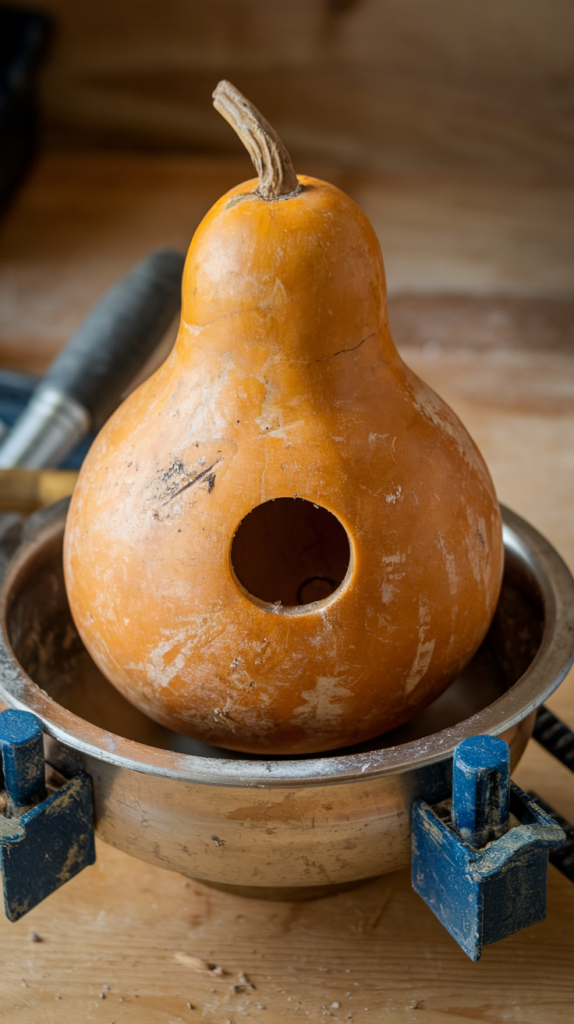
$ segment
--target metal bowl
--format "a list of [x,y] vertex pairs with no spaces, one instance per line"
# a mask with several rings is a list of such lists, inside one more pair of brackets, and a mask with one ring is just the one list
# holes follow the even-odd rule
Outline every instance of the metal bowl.
[[416,796],[434,802],[449,795],[452,751],[463,738],[480,733],[502,736],[509,742],[513,764],[518,761],[531,733],[535,710],[563,679],[574,657],[574,580],[551,544],[518,516],[504,508],[505,580],[494,621],[477,655],[446,693],[407,724],[366,744],[316,756],[260,758],[210,747],[164,729],[130,705],[99,672],[80,641],[69,611],[63,580],[61,551],[66,508],[62,502],[30,518],[15,552],[5,544],[0,574],[0,698],[11,707],[33,711],[44,723],[47,761],[65,776],[84,769],[94,780],[96,834],[103,840],[139,858],[230,891],[271,898],[309,898],[340,890],[408,864],[410,857],[410,806]]

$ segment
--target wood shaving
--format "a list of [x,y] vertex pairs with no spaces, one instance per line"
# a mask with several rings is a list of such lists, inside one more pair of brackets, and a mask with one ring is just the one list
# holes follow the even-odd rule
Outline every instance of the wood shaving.
[[176,952],[173,957],[177,962],[198,972],[221,977],[226,973],[222,967],[211,964],[200,958],[184,952]]

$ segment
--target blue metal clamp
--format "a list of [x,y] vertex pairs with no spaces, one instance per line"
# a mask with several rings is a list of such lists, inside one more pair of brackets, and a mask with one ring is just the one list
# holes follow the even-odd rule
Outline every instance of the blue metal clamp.
[[0,714],[0,749],[2,760],[4,792],[3,797],[4,807],[0,817],[0,860],[6,915],[12,922],[17,920],[84,868],[95,861],[92,784],[89,775],[79,774],[48,795],[46,786],[41,723],[32,713],[8,709]]
[[472,960],[480,959],[483,946],[497,941],[546,918],[548,850],[562,843],[566,837],[558,824],[510,780],[509,748],[503,740],[488,736],[476,736],[457,745],[453,760],[453,798],[431,807],[421,800],[415,800],[412,810],[412,886]]

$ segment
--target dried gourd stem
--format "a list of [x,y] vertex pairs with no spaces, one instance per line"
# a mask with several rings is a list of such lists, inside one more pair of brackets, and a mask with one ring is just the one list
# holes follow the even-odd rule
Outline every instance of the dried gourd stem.
[[259,177],[259,183],[255,193],[264,200],[276,200],[292,196],[302,190],[300,186],[289,155],[278,134],[256,108],[229,82],[224,80],[218,84],[213,94],[214,106],[230,124],[241,139],[250,155]]

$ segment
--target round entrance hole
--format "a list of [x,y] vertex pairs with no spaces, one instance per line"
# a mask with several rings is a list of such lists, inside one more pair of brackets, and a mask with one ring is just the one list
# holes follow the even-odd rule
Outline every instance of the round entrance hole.
[[231,561],[237,579],[250,595],[270,604],[280,604],[285,607],[303,606],[326,598],[339,588],[345,577],[350,563],[351,551],[347,533],[337,518],[328,510],[309,501],[297,498],[280,498],[266,502],[252,510],[241,522],[234,536],[231,548]]

